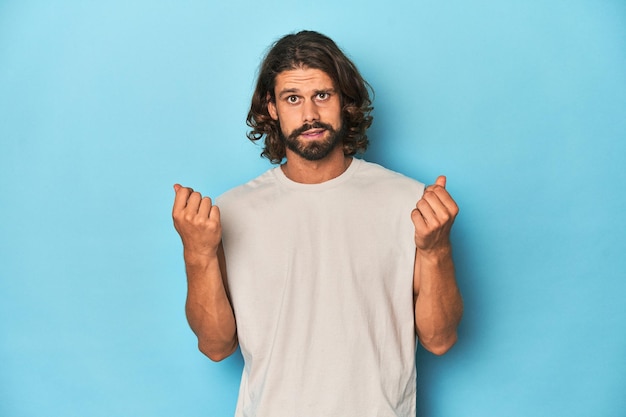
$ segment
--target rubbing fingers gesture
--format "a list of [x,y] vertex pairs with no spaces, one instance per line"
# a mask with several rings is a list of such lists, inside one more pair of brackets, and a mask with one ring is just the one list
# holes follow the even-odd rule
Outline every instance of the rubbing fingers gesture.
[[202,255],[215,255],[221,240],[221,228],[219,207],[212,205],[212,200],[208,197],[204,197],[199,193],[190,188],[175,184],[174,189],[176,193],[172,213],[175,228],[181,237],[185,250]]
[[446,184],[446,177],[439,176],[434,185],[427,186],[421,199],[417,202],[416,207],[411,213],[411,217],[415,227],[415,243],[418,249],[426,252],[430,252],[449,248],[450,243],[449,238],[452,225],[459,210],[455,202],[445,188]]

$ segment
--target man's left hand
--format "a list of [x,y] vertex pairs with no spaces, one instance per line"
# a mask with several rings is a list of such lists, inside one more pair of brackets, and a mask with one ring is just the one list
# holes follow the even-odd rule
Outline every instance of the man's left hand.
[[415,209],[411,212],[411,217],[415,227],[415,242],[417,249],[426,252],[436,253],[442,250],[450,250],[450,230],[459,210],[457,205],[445,188],[446,184],[446,176],[439,176],[435,183],[426,188],[422,197],[417,203]]

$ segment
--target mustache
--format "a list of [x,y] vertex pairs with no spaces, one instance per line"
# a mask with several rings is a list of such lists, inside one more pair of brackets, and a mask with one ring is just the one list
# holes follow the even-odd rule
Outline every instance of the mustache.
[[289,135],[289,139],[295,139],[302,134],[307,131],[313,129],[324,129],[329,131],[332,133],[335,131],[331,125],[318,121],[313,123],[309,124],[308,123],[303,125],[299,128],[295,130]]

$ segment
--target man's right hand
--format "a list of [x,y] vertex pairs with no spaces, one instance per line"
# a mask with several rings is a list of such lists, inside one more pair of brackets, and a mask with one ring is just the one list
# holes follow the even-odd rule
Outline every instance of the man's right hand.
[[204,197],[199,193],[190,188],[175,184],[174,189],[176,194],[174,202],[172,214],[174,225],[182,240],[184,248],[186,253],[203,256],[215,256],[221,241],[221,228],[219,207],[212,205],[212,200],[208,197]]
[[236,322],[227,292],[226,283],[225,262],[221,245],[222,234],[219,208],[212,205],[211,199],[189,188],[177,184],[173,186],[176,193],[172,213],[174,224],[183,242],[188,291],[186,302],[186,313],[189,324],[198,339],[199,350],[214,361],[220,361],[234,352],[238,344]]

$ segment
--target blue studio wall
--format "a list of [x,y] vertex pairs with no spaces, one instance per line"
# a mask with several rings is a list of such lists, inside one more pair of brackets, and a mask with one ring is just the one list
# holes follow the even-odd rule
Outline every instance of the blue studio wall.
[[466,308],[458,345],[442,358],[419,349],[419,417],[626,416],[626,309],[622,301],[626,288],[626,192],[626,3],[622,0],[334,1],[303,2],[285,1],[20,1],[0,0],[0,417],[232,416],[242,364],[239,355],[214,364],[200,354],[184,317],[185,282],[180,241],[171,224],[172,183],[179,182],[214,196],[259,174],[271,165],[259,157],[260,148],[245,139],[245,118],[258,64],[267,46],[285,33],[309,27],[330,35],[349,53],[376,91],[372,146],[365,157],[428,183],[443,173],[461,209],[454,231],[455,256]]

